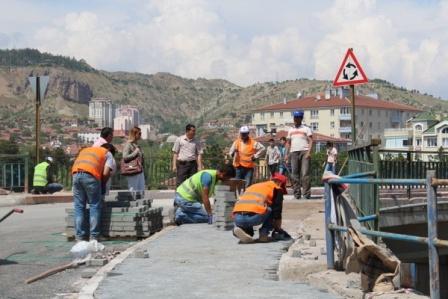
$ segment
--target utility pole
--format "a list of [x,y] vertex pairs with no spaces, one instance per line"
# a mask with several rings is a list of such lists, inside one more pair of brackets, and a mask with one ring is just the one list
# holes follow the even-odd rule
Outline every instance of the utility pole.
[[40,107],[41,103],[40,94],[40,78],[38,75],[36,78],[36,99],[35,103],[36,107],[35,124],[35,128],[36,144],[35,150],[36,160],[35,165],[39,164],[40,159],[39,158],[40,137]]
[[351,116],[352,142],[352,146],[355,146],[356,144],[356,126],[355,105],[355,88],[353,84],[351,86],[350,84],[351,96],[351,101],[352,107]]

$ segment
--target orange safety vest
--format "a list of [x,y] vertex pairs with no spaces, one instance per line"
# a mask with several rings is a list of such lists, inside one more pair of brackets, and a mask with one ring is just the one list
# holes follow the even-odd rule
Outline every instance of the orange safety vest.
[[249,138],[248,143],[244,143],[239,137],[235,142],[235,148],[238,152],[234,154],[236,155],[233,164],[234,167],[239,167],[254,168],[256,164],[252,161],[252,157],[254,156],[256,152],[255,146],[255,142],[256,141],[251,138]]
[[73,165],[72,170],[72,174],[80,171],[87,172],[93,176],[98,180],[101,180],[108,150],[102,147],[89,147],[81,150]]
[[240,212],[251,212],[259,214],[265,214],[267,207],[272,205],[273,199],[274,189],[280,189],[273,181],[267,181],[265,182],[259,183],[249,186],[244,193],[240,196],[233,209],[233,213]]

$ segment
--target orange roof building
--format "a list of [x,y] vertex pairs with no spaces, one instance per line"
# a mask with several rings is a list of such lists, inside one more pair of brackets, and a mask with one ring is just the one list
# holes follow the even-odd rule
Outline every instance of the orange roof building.
[[[296,110],[304,110],[304,118],[303,122],[312,128],[313,132],[336,138],[351,139],[351,121],[352,117],[351,108],[351,103],[346,90],[340,88],[337,90],[327,90],[324,94],[320,94],[309,96],[302,96],[296,99],[276,104],[263,106],[252,110],[252,124],[256,129],[259,136],[263,131],[284,130],[293,125],[293,120],[292,113]],[[356,120],[356,131],[358,140],[368,141],[372,138],[382,138],[384,129],[391,128],[400,128],[406,126],[406,121],[421,112],[421,110],[411,106],[382,100],[374,96],[369,96],[357,95],[355,98],[356,110],[355,114]]]

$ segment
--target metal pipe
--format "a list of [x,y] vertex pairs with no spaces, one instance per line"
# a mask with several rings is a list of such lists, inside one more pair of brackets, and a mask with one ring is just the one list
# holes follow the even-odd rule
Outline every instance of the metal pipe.
[[364,222],[368,221],[375,220],[378,218],[378,215],[374,214],[375,215],[370,215],[361,217],[357,217],[357,220],[360,222]]
[[344,176],[343,178],[358,178],[370,176],[375,176],[376,174],[376,172],[375,171],[372,171],[368,172],[356,173]]
[[342,177],[344,178],[332,179],[327,182],[330,184],[370,184],[394,185],[415,185],[424,184],[426,183],[425,179],[385,179],[363,178],[346,178]]
[[327,269],[334,269],[334,244],[333,233],[330,229],[331,221],[331,188],[329,184],[325,182],[324,186],[325,206],[325,229],[326,242],[327,264]]
[[427,208],[428,230],[428,251],[429,267],[430,289],[430,295],[431,299],[440,299],[439,261],[439,257],[438,250],[434,241],[436,240],[438,235],[437,228],[437,222],[438,218],[437,209],[437,198],[436,194],[435,189],[432,185],[435,175],[435,170],[428,170],[426,178],[427,198]]

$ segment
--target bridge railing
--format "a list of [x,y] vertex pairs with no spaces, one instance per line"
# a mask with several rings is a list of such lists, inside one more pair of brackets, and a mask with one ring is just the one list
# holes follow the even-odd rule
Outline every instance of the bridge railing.
[[[440,299],[440,277],[438,248],[443,247],[448,247],[448,241],[438,239],[437,222],[438,218],[437,203],[437,187],[448,185],[448,179],[436,179],[435,170],[428,170],[426,179],[395,179],[373,178],[366,177],[366,174],[353,174],[349,177],[345,177],[330,180],[325,183],[325,233],[326,237],[327,269],[335,269],[335,260],[334,256],[335,252],[335,232],[348,232],[349,228],[338,223],[332,223],[331,217],[332,213],[333,200],[331,185],[350,184],[351,186],[358,185],[371,185],[375,186],[384,185],[410,186],[417,185],[425,185],[427,194],[427,211],[428,233],[427,237],[412,235],[382,232],[377,229],[373,230],[362,227],[359,224],[357,228],[363,234],[377,238],[391,239],[414,243],[422,243],[428,245],[428,254],[430,289],[430,295],[432,299]],[[377,219],[379,215],[377,213],[363,217],[358,217],[358,221],[369,219]]]
[[2,154],[0,157],[0,188],[12,191],[23,191],[28,192],[29,188],[29,157],[27,154],[19,155],[10,155]]

